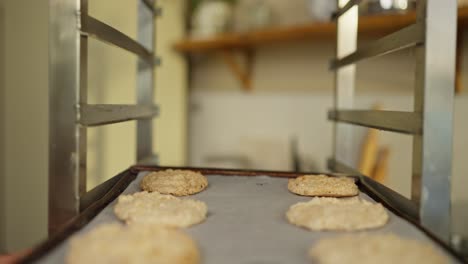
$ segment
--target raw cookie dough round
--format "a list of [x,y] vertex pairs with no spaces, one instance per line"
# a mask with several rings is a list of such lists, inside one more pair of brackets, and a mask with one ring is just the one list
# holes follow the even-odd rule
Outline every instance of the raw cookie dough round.
[[128,226],[124,226],[114,223],[101,225],[87,233],[72,239],[70,245],[66,258],[66,263],[71,264],[86,264],[90,263],[111,264],[117,263],[138,264],[152,263],[171,264],[196,264],[200,263],[200,254],[194,241],[187,235],[181,231],[176,229],[164,227],[139,225]]
[[310,196],[337,197],[342,197],[355,196],[359,194],[358,188],[353,178],[349,177],[336,177],[324,175],[304,175],[288,181],[288,190],[299,195]]
[[338,230],[349,231],[375,228],[380,227],[386,224],[389,218],[387,213],[383,206],[379,203],[372,203],[368,201],[357,198],[359,197],[347,198],[328,198],[316,197],[307,202],[300,202],[295,204],[290,207],[286,214],[287,219],[292,224],[316,231],[321,230]]
[[207,211],[207,207],[205,203],[197,200],[177,198],[171,195],[165,195],[154,192],[150,193],[145,191],[127,195],[123,195],[119,196],[118,201],[114,209],[116,216],[120,219],[126,221],[127,224],[148,224],[163,225],[175,227],[187,227],[202,222],[206,217]]
[[180,196],[188,195],[200,192],[206,188],[208,184],[207,178],[200,173],[188,170],[175,170],[169,169],[161,171],[152,172],[143,177],[140,183],[140,186],[142,190],[151,192],[155,191],[164,194],[170,194]]
[[321,264],[339,264],[343,263],[354,264],[391,264],[395,263],[402,264],[423,263],[430,264],[437,264],[448,263],[448,259],[442,255],[431,245],[423,242],[399,237],[393,234],[370,234],[363,233],[359,234],[351,234],[330,238],[323,239],[317,242],[309,251],[309,256],[314,260]]

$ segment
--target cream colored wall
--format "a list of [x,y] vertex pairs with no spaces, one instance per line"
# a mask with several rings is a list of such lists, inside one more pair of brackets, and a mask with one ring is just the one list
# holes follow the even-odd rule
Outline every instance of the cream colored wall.
[[5,132],[5,171],[4,169],[6,205],[4,213],[6,237],[6,249],[11,250],[33,245],[46,236],[47,215],[48,127],[48,34],[48,0],[31,1],[25,0],[5,0],[5,82],[4,106],[5,114],[4,124]]
[[161,109],[161,113],[155,122],[155,141],[153,146],[159,155],[160,159],[160,164],[177,166],[186,165],[187,159],[187,95],[187,66],[184,58],[179,54],[173,50],[172,46],[174,42],[180,39],[184,36],[184,20],[185,0],[160,0],[156,2],[163,7],[163,16],[157,19],[156,36],[156,43],[158,55],[163,58],[162,67],[156,69],[156,80],[155,101],[160,104]]
[[4,52],[5,44],[5,33],[4,29],[5,23],[4,4],[4,0],[0,0],[0,253],[4,252],[5,244],[5,213],[4,209],[6,204],[5,197],[6,199],[5,190],[5,166],[4,168],[5,161],[5,157],[4,153],[5,149],[4,134],[4,120],[5,116],[4,105],[5,93],[4,89],[5,85],[5,56]]
[[[5,119],[0,119],[0,123],[5,129],[5,137],[0,137],[0,142],[5,142],[5,165],[0,172],[2,176],[0,180],[5,180],[2,203],[6,201],[5,211],[0,206],[0,216],[6,223],[0,223],[0,230],[5,230],[5,245],[1,245],[0,250],[12,250],[31,246],[46,237],[47,213],[48,147],[48,0],[1,0],[5,5],[5,37],[0,39],[5,45],[5,74],[6,78],[5,95],[0,98],[6,102],[1,104],[6,114]],[[173,40],[183,36],[183,19],[181,15],[184,7],[184,1],[180,0],[174,1],[164,0],[158,1],[164,10],[163,17],[157,19],[157,48],[164,61],[163,66],[156,69],[156,86],[155,101],[161,104],[163,117],[155,123],[155,149],[160,155],[161,165],[184,165],[186,156],[186,105],[185,61],[170,49]],[[135,56],[109,45],[90,38],[89,44],[88,83],[90,103],[135,104],[136,92],[136,60]],[[135,122],[130,122],[88,129],[88,183],[89,188],[111,177],[135,163]],[[136,37],[137,0],[100,0],[88,2],[90,14],[131,36]]]

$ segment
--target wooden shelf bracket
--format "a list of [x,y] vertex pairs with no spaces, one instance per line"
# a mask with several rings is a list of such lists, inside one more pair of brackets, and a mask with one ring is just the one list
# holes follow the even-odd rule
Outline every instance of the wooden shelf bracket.
[[463,49],[464,39],[464,29],[460,27],[458,27],[457,33],[457,37],[456,58],[456,63],[455,84],[455,94],[457,94],[461,93],[463,89],[462,82],[462,65],[463,53],[464,47]]
[[224,62],[230,70],[239,81],[241,83],[244,90],[248,91],[252,89],[252,80],[251,76],[252,76],[254,52],[252,49],[246,49],[240,50],[242,55],[245,57],[245,61],[244,65],[238,62],[234,54],[235,51],[231,49],[230,50],[226,49],[222,49],[219,53]]

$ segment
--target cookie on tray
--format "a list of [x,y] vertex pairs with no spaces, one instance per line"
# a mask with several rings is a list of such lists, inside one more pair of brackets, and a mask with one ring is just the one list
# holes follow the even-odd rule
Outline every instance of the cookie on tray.
[[153,263],[196,264],[200,263],[200,254],[195,242],[186,234],[179,230],[172,228],[153,226],[136,225],[130,226],[123,226],[117,223],[101,225],[87,233],[73,238],[70,243],[66,258],[66,263],[71,264],[78,264],[93,263],[108,264],[121,263],[136,264]]
[[143,177],[140,183],[141,190],[152,192],[156,191],[163,194],[171,194],[177,196],[181,196],[193,194],[200,192],[208,186],[208,182],[205,176],[198,172],[187,170],[175,170],[169,169],[160,171],[152,172]]
[[394,234],[387,233],[381,234],[360,233],[356,234],[350,234],[319,240],[309,251],[309,255],[313,261],[323,264],[336,264],[347,263],[351,264],[372,263],[397,263],[402,264],[419,263],[436,264],[449,263],[447,258],[440,253],[430,244],[415,240],[400,237]]
[[205,220],[207,212],[207,207],[205,203],[201,201],[190,199],[183,199],[170,195],[166,195],[155,192],[148,192],[144,191],[128,195],[123,195],[119,196],[117,203],[114,208],[114,212],[117,217],[129,224],[144,224],[161,225],[175,227],[188,227],[199,223]]
[[336,177],[324,175],[303,175],[288,181],[288,190],[296,194],[307,196],[337,197],[344,197],[355,196],[359,194],[359,190],[353,178],[349,177]]
[[300,202],[295,204],[290,207],[286,214],[288,221],[293,224],[302,227],[315,231],[325,230],[346,231],[350,231],[377,228],[386,224],[389,218],[388,214],[383,206],[379,203],[375,203],[364,200],[357,197],[347,198],[316,197],[307,202]]

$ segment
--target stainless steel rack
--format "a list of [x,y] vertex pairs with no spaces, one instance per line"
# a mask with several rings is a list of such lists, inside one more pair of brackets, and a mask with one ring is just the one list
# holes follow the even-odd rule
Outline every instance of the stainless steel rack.
[[[334,127],[334,156],[329,161],[329,168],[333,170],[353,173],[353,157],[357,151],[353,147],[352,127],[347,124],[357,125],[413,135],[412,195],[412,201],[419,206],[419,216],[421,224],[445,241],[449,243],[451,215],[451,196],[450,185],[452,157],[452,133],[457,19],[457,2],[453,0],[446,1],[432,0],[418,0],[417,5],[417,17],[415,23],[364,46],[357,48],[358,28],[358,8],[359,0],[338,0],[339,8],[334,17],[337,24],[337,35],[336,58],[331,61],[331,69],[335,70],[335,92],[334,109],[329,111],[328,118],[336,123]],[[356,63],[363,60],[407,48],[415,48],[415,63],[414,112],[353,110]]]
[[[352,160],[357,151],[353,148],[352,130],[348,124],[353,124],[413,135],[413,158],[412,199],[419,207],[420,223],[448,243],[450,235],[450,188],[452,145],[452,131],[455,61],[457,1],[419,0],[416,23],[362,47],[357,47],[358,27],[358,0],[339,0],[339,9],[335,16],[337,23],[337,42],[336,57],[331,63],[331,68],[336,72],[334,109],[329,112],[329,119],[337,123],[334,130],[334,157],[329,160],[331,170],[355,173]],[[86,207],[87,201],[96,201],[90,196],[99,191],[99,187],[91,193],[86,193],[86,127],[133,120],[137,120],[137,163],[157,163],[157,158],[152,152],[152,119],[158,112],[158,107],[153,104],[153,68],[161,62],[154,54],[154,16],[161,14],[152,0],[138,0],[138,39],[134,40],[108,25],[88,15],[87,0],[50,0],[49,50],[50,92],[49,229],[51,234]],[[416,59],[414,112],[353,110],[355,76],[355,63],[365,59],[382,55],[406,48],[415,48]],[[87,42],[90,37],[115,45],[138,56],[137,105],[92,105],[87,103]],[[106,183],[114,185],[117,178]]]
[[[53,233],[61,226],[80,212],[81,202],[86,195],[86,153],[87,127],[96,126],[132,120],[137,120],[137,149],[136,158],[139,163],[157,163],[157,158],[152,152],[152,118],[158,114],[158,107],[153,105],[154,67],[160,63],[159,59],[154,55],[154,44],[155,16],[160,15],[161,11],[155,7],[154,0],[138,0],[138,36],[135,40],[116,29],[94,18],[88,14],[88,0],[49,0],[49,25],[50,119],[49,127],[50,131],[49,160],[49,232]],[[87,55],[88,39],[89,37],[114,45],[132,53],[138,57],[137,74],[137,105],[117,105],[87,104]]]

